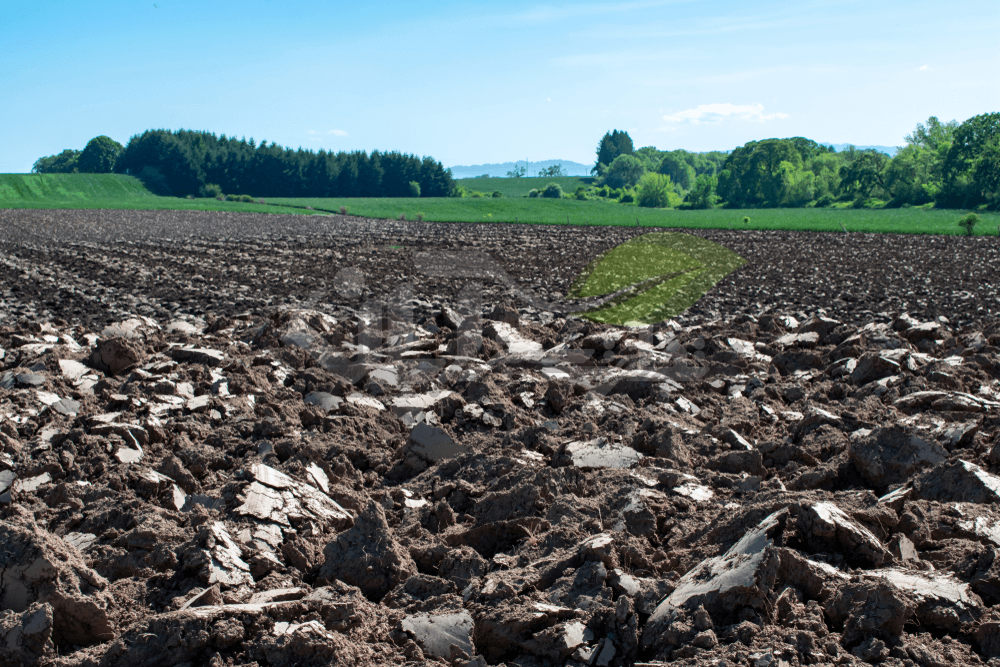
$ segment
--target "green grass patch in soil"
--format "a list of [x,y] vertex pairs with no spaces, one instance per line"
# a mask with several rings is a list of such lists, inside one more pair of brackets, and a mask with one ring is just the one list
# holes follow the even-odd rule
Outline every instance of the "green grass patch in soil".
[[573,284],[569,295],[573,298],[610,294],[626,290],[602,306],[580,313],[583,317],[611,324],[651,324],[680,314],[692,305],[721,279],[747,261],[722,245],[692,235],[678,232],[659,232],[638,236],[605,252],[588,265]]

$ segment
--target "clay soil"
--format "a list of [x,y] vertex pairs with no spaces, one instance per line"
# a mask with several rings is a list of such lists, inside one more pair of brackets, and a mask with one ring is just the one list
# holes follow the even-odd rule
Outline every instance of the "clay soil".
[[418,223],[341,217],[181,212],[3,210],[0,221],[0,665],[607,665],[664,664],[770,666],[828,664],[950,665],[1000,662],[1000,277],[1000,244],[989,238],[729,231],[693,231],[748,259],[680,318],[647,327],[619,328],[570,317],[564,294],[596,255],[648,229]]

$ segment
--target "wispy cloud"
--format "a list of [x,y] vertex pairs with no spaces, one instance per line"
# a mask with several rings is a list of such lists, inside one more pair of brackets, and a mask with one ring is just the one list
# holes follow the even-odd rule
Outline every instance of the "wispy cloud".
[[729,103],[717,103],[713,104],[706,104],[662,117],[669,123],[683,123],[694,124],[718,122],[728,117],[734,117],[761,122],[771,120],[789,118],[788,114],[779,112],[764,115],[764,108],[762,104],[752,105],[736,105]]
[[925,71],[929,69],[928,65],[923,65],[918,68],[917,67],[917,71]]
[[334,136],[343,137],[349,136],[348,132],[343,130],[337,129],[330,129],[332,130],[322,131],[309,130],[307,133],[315,138],[332,135]]

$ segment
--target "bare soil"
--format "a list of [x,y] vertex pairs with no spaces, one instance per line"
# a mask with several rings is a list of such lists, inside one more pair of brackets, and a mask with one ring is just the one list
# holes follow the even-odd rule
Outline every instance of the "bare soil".
[[[676,320],[638,329],[599,325],[535,306],[561,300],[577,275],[597,254],[649,229],[415,223],[351,218],[179,212],[4,210],[0,220],[0,665],[642,665],[1000,664],[1000,302],[996,294],[999,245],[987,238],[726,231],[695,231],[749,260]],[[451,277],[427,271],[423,252],[457,258]],[[483,270],[494,259],[507,277]]]

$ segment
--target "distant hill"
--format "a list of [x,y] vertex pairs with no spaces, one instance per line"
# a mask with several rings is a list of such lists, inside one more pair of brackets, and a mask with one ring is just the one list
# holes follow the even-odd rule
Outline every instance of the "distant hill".
[[492,177],[506,177],[508,171],[512,171],[517,166],[527,167],[525,176],[532,177],[537,176],[539,171],[560,163],[563,170],[567,176],[589,176],[592,164],[581,164],[570,160],[553,160],[533,161],[527,162],[523,160],[515,162],[497,163],[474,165],[456,165],[449,167],[454,178],[459,179],[480,177],[486,174]]
[[[864,150],[865,149],[874,149],[880,152],[882,152],[890,156],[895,156],[899,149],[898,147],[893,147],[874,145],[853,145],[858,149]],[[840,144],[822,144],[825,145],[832,145],[837,152],[842,152],[852,144],[842,143]]]
[[[486,175],[493,178],[503,178],[517,166],[526,167],[525,177],[536,177],[541,170],[560,163],[566,176],[590,176],[593,164],[584,164],[566,160],[548,160],[528,162],[521,160],[515,162],[495,163],[472,165],[454,165],[449,167],[455,179],[464,179],[477,178]],[[854,145],[858,149],[874,149],[893,157],[899,151],[898,147],[894,147],[875,145]],[[836,151],[841,152],[851,145],[846,143],[834,144],[823,143],[822,145],[832,145]]]

